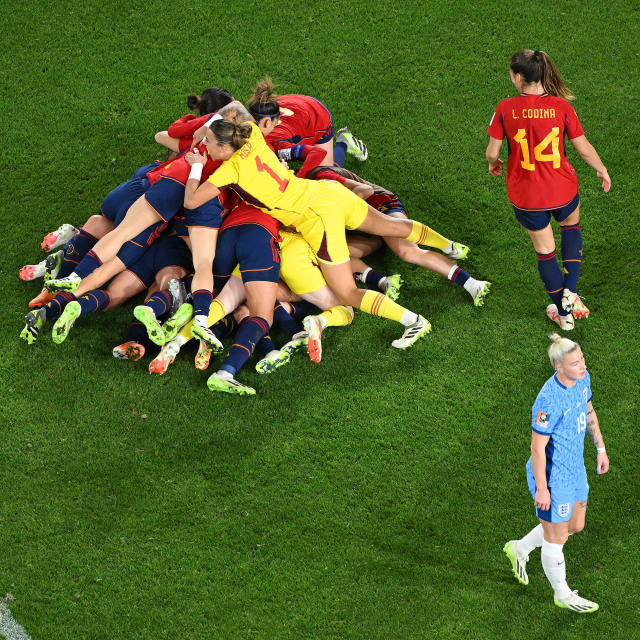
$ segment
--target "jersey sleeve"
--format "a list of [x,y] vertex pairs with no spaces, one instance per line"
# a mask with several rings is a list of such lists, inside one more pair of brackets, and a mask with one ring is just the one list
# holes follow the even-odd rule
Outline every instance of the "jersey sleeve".
[[565,113],[566,123],[566,132],[567,136],[570,140],[578,137],[584,135],[584,130],[572,105],[568,105],[566,115]]
[[532,427],[533,431],[542,435],[551,436],[562,416],[562,409],[554,402],[553,395],[543,388],[536,399],[532,409]]
[[178,138],[185,137],[192,137],[196,130],[206,123],[210,115],[208,114],[202,116],[196,117],[192,114],[187,114],[174,122],[168,129],[168,134],[172,137]]
[[487,130],[487,134],[493,138],[501,140],[505,138],[505,132],[503,124],[502,105],[501,101],[496,108],[489,125]]
[[215,171],[207,180],[220,189],[225,186],[236,184],[239,182],[237,167],[232,162],[226,161],[219,167]]

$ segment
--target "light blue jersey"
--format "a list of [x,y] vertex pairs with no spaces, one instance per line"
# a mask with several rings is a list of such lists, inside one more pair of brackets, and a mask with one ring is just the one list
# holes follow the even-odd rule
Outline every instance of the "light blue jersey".
[[[583,380],[577,380],[573,387],[565,387],[554,374],[544,385],[538,395],[532,409],[532,427],[535,432],[550,437],[546,447],[546,473],[549,490],[557,489],[561,490],[575,487],[586,475],[583,455],[587,416],[587,404],[591,399],[590,376],[587,371]],[[530,457],[527,463],[527,472],[532,475],[532,461]]]

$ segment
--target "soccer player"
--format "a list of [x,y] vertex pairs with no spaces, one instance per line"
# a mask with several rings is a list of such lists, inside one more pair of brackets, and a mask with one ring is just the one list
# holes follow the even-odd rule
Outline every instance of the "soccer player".
[[511,562],[515,576],[521,584],[528,584],[526,565],[530,552],[541,546],[541,558],[543,569],[554,591],[554,601],[557,606],[582,613],[598,610],[598,604],[581,597],[567,585],[563,547],[569,536],[584,529],[589,488],[583,456],[585,430],[597,449],[597,474],[605,474],[609,469],[609,461],[592,401],[590,378],[580,346],[571,340],[552,333],[548,352],[551,363],[556,372],[544,385],[536,398],[532,411],[532,427],[531,456],[527,463],[527,479],[540,524],[519,540],[511,540],[505,544],[504,551]]
[[[502,142],[506,137],[508,146],[507,191],[518,222],[528,231],[536,253],[539,273],[551,301],[546,310],[547,316],[564,330],[574,329],[574,318],[587,317],[590,312],[577,295],[577,283],[581,265],[583,244],[580,225],[578,183],[577,176],[566,155],[564,137],[568,137],[584,161],[595,170],[605,192],[609,191],[611,184],[609,175],[593,146],[588,142],[574,109],[568,101],[572,96],[551,59],[545,52],[526,49],[515,52],[510,61],[510,77],[520,96],[504,99],[498,104],[487,131],[490,138],[486,151],[490,174],[501,176],[503,162],[499,158]],[[555,242],[550,220],[552,216],[559,223],[561,230],[561,254],[565,276],[557,263]]]
[[[465,259],[469,251],[468,247],[460,243],[454,242],[434,232],[431,240],[434,247],[440,249],[444,255],[421,248],[416,244],[400,238],[382,238],[395,254],[407,263],[416,264],[442,276],[464,288],[470,295],[475,306],[483,306],[484,299],[489,292],[490,282],[474,279],[463,269],[457,266],[454,260]],[[362,178],[356,174],[341,167],[327,167],[323,166],[312,170],[307,177],[315,179],[328,179],[338,181],[365,200],[368,204],[381,213],[394,218],[407,219],[407,214],[403,204],[395,193]],[[351,266],[356,280],[372,288],[378,288],[393,300],[397,299],[402,280],[398,274],[387,276],[372,270],[360,259],[378,248],[380,244],[378,238],[349,234],[347,238],[351,257]]]
[[[357,288],[351,274],[345,228],[358,229],[372,234],[405,238],[410,241],[428,245],[434,232],[421,223],[411,220],[398,220],[382,215],[344,187],[331,181],[310,181],[298,178],[284,168],[268,146],[259,128],[252,122],[236,122],[220,119],[211,123],[211,133],[207,135],[207,151],[211,157],[224,162],[202,186],[197,172],[187,183],[185,194],[185,208],[197,207],[219,195],[221,187],[233,185],[233,189],[247,201],[266,211],[286,225],[295,227],[309,243],[317,256],[327,283],[344,305],[400,322],[406,327],[403,336],[392,343],[395,348],[406,349],[431,331],[430,323],[423,317],[403,308],[381,294]],[[194,164],[203,162],[204,158],[187,153],[186,160]],[[238,109],[238,116],[246,121],[249,114]]]

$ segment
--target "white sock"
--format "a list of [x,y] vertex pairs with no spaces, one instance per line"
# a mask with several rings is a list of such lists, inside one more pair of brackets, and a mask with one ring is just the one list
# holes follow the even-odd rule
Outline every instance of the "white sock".
[[559,599],[567,596],[572,592],[566,581],[566,566],[563,551],[563,544],[555,544],[543,540],[541,554],[542,565],[546,576],[554,590],[555,597]]
[[326,327],[328,321],[326,317],[322,315],[318,315],[317,318],[321,328],[323,331]]
[[361,274],[359,277],[359,279],[362,283],[366,283],[366,277],[368,274],[372,269],[369,267],[367,267]]
[[443,251],[444,254],[448,254],[452,252],[453,250],[453,241],[449,241],[449,243],[448,245]]
[[458,268],[456,264],[453,264],[447,276],[448,279],[451,280],[453,275]]
[[386,292],[388,284],[388,281],[386,276],[385,276],[378,282],[378,287],[381,292]]
[[478,282],[475,278],[471,277],[469,277],[467,281],[464,283],[463,288],[473,296],[474,295],[476,291],[478,286]]
[[406,327],[416,323],[418,320],[418,315],[411,311],[407,310],[403,314],[401,321],[401,324]]
[[199,314],[194,316],[194,322],[195,322],[204,327],[207,327],[207,315],[201,314]]
[[218,370],[215,375],[219,378],[227,379],[228,380],[233,379],[233,375],[229,372],[225,370]]
[[518,548],[524,555],[528,556],[534,549],[542,546],[544,540],[542,524],[539,524],[531,530],[531,531],[518,541]]

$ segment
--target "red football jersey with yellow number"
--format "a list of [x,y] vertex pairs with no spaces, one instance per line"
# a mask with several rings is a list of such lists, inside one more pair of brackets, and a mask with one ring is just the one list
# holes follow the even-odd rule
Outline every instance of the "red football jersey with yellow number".
[[508,161],[506,179],[509,200],[518,208],[531,210],[559,208],[570,202],[577,193],[578,178],[566,155],[564,138],[573,139],[585,134],[574,109],[567,100],[547,94],[538,95],[522,94],[516,97],[502,100],[497,107],[487,131],[488,135],[496,139],[506,139],[508,147]]

